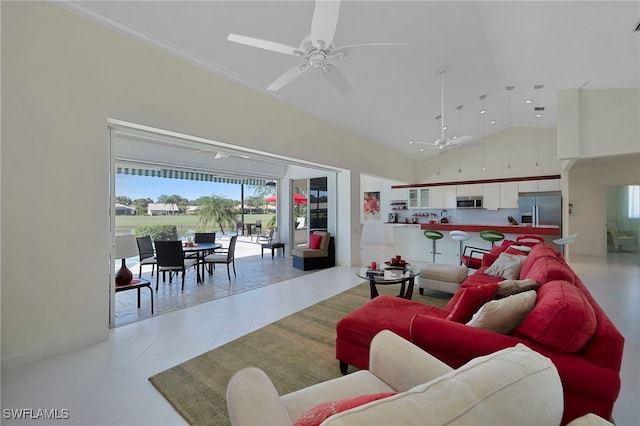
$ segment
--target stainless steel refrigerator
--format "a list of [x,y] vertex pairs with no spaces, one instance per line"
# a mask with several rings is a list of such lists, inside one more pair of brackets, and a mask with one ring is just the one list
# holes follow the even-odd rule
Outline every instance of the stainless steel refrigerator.
[[518,202],[521,224],[530,224],[534,226],[543,225],[555,225],[562,229],[562,209],[561,192],[556,191],[550,192],[539,192],[519,193],[519,198]]

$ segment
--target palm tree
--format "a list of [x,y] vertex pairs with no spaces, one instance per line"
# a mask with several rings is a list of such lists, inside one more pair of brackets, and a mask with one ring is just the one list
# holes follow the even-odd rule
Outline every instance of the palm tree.
[[208,197],[201,197],[201,203],[198,212],[199,217],[198,224],[204,229],[206,229],[208,224],[212,222],[218,225],[223,235],[225,235],[224,230],[225,226],[228,228],[235,229],[237,214],[234,201],[215,195]]

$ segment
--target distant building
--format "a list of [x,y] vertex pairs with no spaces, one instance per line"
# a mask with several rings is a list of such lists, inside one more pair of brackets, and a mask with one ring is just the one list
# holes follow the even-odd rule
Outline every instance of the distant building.
[[197,214],[197,212],[200,207],[198,206],[187,206],[186,213],[192,215]]
[[119,216],[120,215],[136,215],[137,213],[135,208],[118,203],[115,203],[115,215]]
[[147,209],[147,215],[153,216],[156,215],[174,215],[180,213],[177,204],[173,203],[149,203]]

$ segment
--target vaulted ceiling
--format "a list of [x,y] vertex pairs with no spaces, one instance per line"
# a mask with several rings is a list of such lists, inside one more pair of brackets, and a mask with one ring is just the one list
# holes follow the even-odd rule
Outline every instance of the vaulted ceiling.
[[[469,135],[474,141],[512,126],[556,126],[556,90],[566,88],[600,89],[640,87],[640,32],[634,31],[640,22],[640,3],[635,1],[341,1],[334,41],[335,46],[382,42],[407,43],[402,46],[362,46],[343,49],[344,57],[332,61],[349,82],[352,90],[344,95],[330,85],[319,70],[312,68],[277,91],[267,91],[268,87],[284,72],[304,62],[304,58],[265,50],[232,42],[226,38],[231,33],[268,40],[297,48],[311,30],[315,1],[105,1],[61,2],[57,4],[205,68],[414,158],[422,158],[438,151],[416,152],[409,140],[432,142],[441,135],[441,88],[444,81],[444,124],[448,126],[444,136]],[[435,71],[447,65],[447,72],[440,75]],[[545,108],[536,118],[535,106]]]

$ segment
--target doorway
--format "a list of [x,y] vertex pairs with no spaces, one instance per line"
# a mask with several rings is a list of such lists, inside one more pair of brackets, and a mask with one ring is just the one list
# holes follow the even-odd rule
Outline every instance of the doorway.
[[623,258],[637,257],[640,264],[640,185],[618,185],[614,186],[606,187],[606,239],[607,257],[612,260]]

